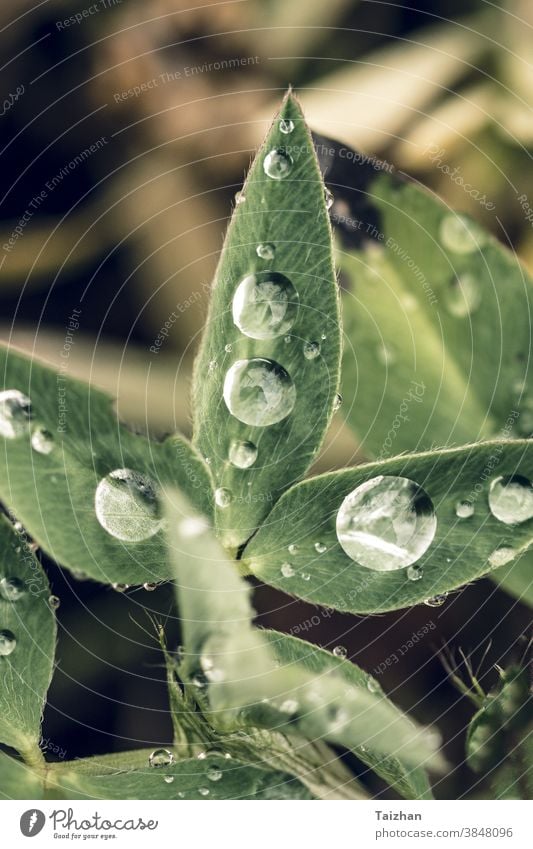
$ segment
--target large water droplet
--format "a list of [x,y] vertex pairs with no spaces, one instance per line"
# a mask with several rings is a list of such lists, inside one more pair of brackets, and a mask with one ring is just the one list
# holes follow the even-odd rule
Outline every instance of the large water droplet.
[[501,546],[492,552],[489,557],[489,564],[494,568],[505,565],[515,559],[519,553],[511,547],[507,546]]
[[293,162],[291,156],[282,148],[277,148],[270,151],[265,157],[263,164],[264,171],[267,176],[275,180],[281,180],[287,177],[292,168]]
[[474,312],[481,304],[481,290],[478,281],[474,275],[470,274],[463,274],[453,278],[446,294],[446,306],[449,312],[456,317],[463,318],[468,316]]
[[298,310],[298,295],[291,281],[281,273],[266,271],[247,275],[240,281],[233,298],[232,311],[234,323],[244,335],[256,339],[271,339],[284,335],[293,326]]
[[533,518],[533,486],[530,480],[520,475],[500,476],[491,482],[488,499],[491,512],[499,521],[510,525],[519,524]]
[[115,470],[102,479],[96,488],[95,499],[96,516],[102,527],[111,535],[126,542],[138,542],[148,539],[159,531],[163,525],[156,493],[156,484],[147,476],[124,468]]
[[271,261],[275,258],[275,246],[271,243],[260,243],[256,248],[256,253],[258,257],[264,260]]
[[282,366],[272,360],[260,358],[247,360],[237,360],[227,372],[224,383],[223,396],[230,413],[243,423],[253,426],[264,427],[280,422],[290,414],[294,406],[296,398],[296,390],[289,375]]
[[25,584],[19,579],[15,577],[10,578],[4,577],[0,581],[0,594],[3,599],[7,601],[14,602],[18,601],[25,593]]
[[32,432],[31,443],[34,450],[41,454],[47,455],[50,454],[54,446],[54,440],[52,434],[46,428],[38,427]]
[[166,767],[170,765],[174,762],[174,756],[172,752],[164,748],[153,750],[149,757],[149,766],[155,768]]
[[0,393],[0,435],[7,438],[16,438],[24,435],[27,431],[31,417],[31,402],[29,398],[18,390],[5,390]]
[[280,119],[279,128],[282,133],[286,135],[292,133],[294,130],[295,125],[292,119]]
[[448,596],[448,593],[441,593],[443,594],[438,594],[425,600],[424,603],[425,605],[433,608],[437,608],[442,606],[445,602]]
[[252,466],[257,458],[258,450],[256,446],[251,441],[238,441],[236,440],[231,443],[229,451],[229,459],[232,465],[241,469],[246,469]]
[[311,360],[315,359],[319,356],[321,349],[320,343],[316,342],[305,342],[303,346],[303,351],[305,359]]
[[11,654],[16,647],[17,641],[15,635],[11,631],[7,630],[0,630],[0,656],[7,656]]
[[474,506],[472,502],[466,501],[460,501],[455,505],[455,510],[457,517],[462,519],[471,518],[474,514],[475,510]]
[[220,487],[216,489],[214,494],[215,502],[218,507],[223,509],[228,507],[232,500],[232,494],[230,489],[224,487]]
[[465,255],[469,254],[479,249],[485,241],[484,235],[481,229],[473,222],[469,220],[466,216],[453,214],[448,214],[443,219],[441,223],[439,232],[441,242],[445,248],[458,254]]
[[362,566],[378,571],[393,571],[414,563],[425,553],[434,538],[437,522],[431,499],[421,487],[407,478],[391,476],[378,476],[357,487],[344,500],[337,515],[336,528],[339,543],[350,558]]

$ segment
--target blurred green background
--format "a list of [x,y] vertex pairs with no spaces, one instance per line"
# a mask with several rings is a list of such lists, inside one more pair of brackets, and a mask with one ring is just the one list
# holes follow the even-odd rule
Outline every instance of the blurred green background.
[[[80,326],[68,342],[68,374],[92,381],[116,397],[120,418],[152,433],[190,432],[189,395],[191,365],[205,316],[206,296],[236,193],[287,84],[295,86],[312,129],[387,160],[440,194],[454,207],[470,212],[500,236],[503,231],[526,262],[533,262],[532,222],[516,194],[533,197],[533,64],[533,5],[525,0],[488,3],[477,0],[414,0],[409,4],[348,0],[317,1],[243,0],[205,4],[179,0],[73,2],[5,0],[0,7],[0,64],[2,68],[0,255],[0,337],[60,368],[64,355],[69,318],[76,309]],[[166,621],[171,647],[180,640],[169,588],[121,593],[77,580],[48,563],[55,593],[61,597],[59,660],[45,717],[44,737],[67,758],[167,742],[171,735],[161,657],[151,619]],[[370,672],[398,650],[416,630],[430,625],[430,633],[389,667],[380,680],[393,699],[424,722],[438,723],[453,770],[436,787],[437,796],[483,795],[483,788],[463,764],[464,727],[472,711],[448,681],[436,652],[446,645],[472,653],[474,663],[488,650],[483,668],[487,686],[494,680],[492,665],[519,658],[532,620],[527,609],[485,580],[451,597],[443,609],[418,608],[372,618],[326,615],[264,587],[255,593],[260,623],[288,631],[317,616],[320,622],[299,635],[328,647],[343,643],[353,659]],[[316,466],[322,471],[364,459],[340,413]],[[466,190],[458,178],[486,193],[488,205]],[[363,777],[377,794],[383,787],[362,770]],[[167,332],[156,354],[149,349]]]

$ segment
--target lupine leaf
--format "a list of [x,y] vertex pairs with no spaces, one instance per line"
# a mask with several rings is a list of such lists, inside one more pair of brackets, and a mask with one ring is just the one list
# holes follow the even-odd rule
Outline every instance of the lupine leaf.
[[[217,509],[217,523],[226,546],[234,551],[252,534],[284,490],[306,471],[321,443],[334,408],[339,376],[340,336],[337,287],[333,268],[331,236],[322,181],[311,139],[298,104],[289,93],[250,170],[228,230],[214,284],[206,330],[196,366],[194,382],[195,441],[209,461],[221,495]],[[287,176],[277,179],[266,174],[272,154],[278,157],[277,176],[288,168]],[[245,277],[253,291],[250,302]]]

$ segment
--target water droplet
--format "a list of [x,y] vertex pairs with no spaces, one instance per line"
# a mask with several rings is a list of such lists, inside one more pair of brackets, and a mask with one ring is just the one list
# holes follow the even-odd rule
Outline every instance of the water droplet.
[[202,760],[206,759],[207,755],[207,752],[203,751],[202,751],[197,755],[197,759]]
[[412,565],[407,568],[406,573],[408,580],[415,582],[423,578],[423,571],[422,567],[416,565]]
[[270,151],[265,157],[263,164],[265,174],[272,179],[277,180],[281,180],[287,177],[292,168],[293,162],[291,156],[282,148],[277,148]]
[[286,344],[288,344],[292,342],[292,336],[288,335],[287,334],[284,338],[285,345]]
[[325,187],[324,190],[324,197],[327,211],[328,210],[329,211],[333,205],[334,202],[334,198],[333,193],[328,189],[330,188]]
[[424,604],[429,607],[436,608],[441,607],[445,602],[448,596],[448,593],[441,593],[443,594],[438,594],[425,600]]
[[172,752],[164,748],[153,750],[149,757],[149,767],[156,768],[167,767],[174,763],[174,756]]
[[230,343],[226,344],[224,349],[226,353],[231,353],[233,349],[233,347]]
[[0,393],[0,435],[6,438],[16,438],[24,435],[27,431],[32,414],[31,403],[30,399],[18,390],[5,390]]
[[455,508],[455,512],[458,518],[464,519],[467,518],[471,518],[474,514],[475,510],[474,506],[472,502],[466,501],[461,501],[456,503]]
[[327,335],[324,333],[322,333],[321,336],[321,340],[324,341],[327,339]]
[[375,693],[380,691],[380,687],[378,683],[375,679],[371,678],[368,678],[367,683],[367,688],[371,693]]
[[294,122],[290,119],[280,119],[279,126],[280,132],[286,135],[293,132],[295,127]]
[[431,499],[421,487],[407,478],[391,476],[378,476],[360,485],[345,498],[337,515],[336,530],[339,543],[349,557],[361,566],[378,571],[393,571],[410,565],[420,559],[429,547],[435,535],[437,522]]
[[321,554],[327,551],[327,546],[324,544],[320,542],[315,542],[314,547],[317,553]]
[[495,518],[504,523],[510,525],[519,524],[533,518],[533,486],[530,480],[519,475],[500,476],[491,482],[488,499],[490,509]]
[[25,584],[19,579],[15,577],[10,578],[4,577],[0,580],[0,594],[3,599],[10,602],[17,602],[25,593]]
[[206,456],[205,458],[204,456],[204,461],[206,464],[207,465],[211,465],[211,458]]
[[217,782],[221,780],[223,776],[223,770],[219,767],[215,765],[211,765],[207,770],[206,775],[209,780],[213,782]]
[[165,775],[164,778],[164,782],[168,784],[170,784],[174,782],[174,776],[172,775]]
[[247,275],[241,280],[234,294],[232,305],[233,321],[243,334],[253,339],[272,339],[284,335],[293,326],[298,310],[298,295],[291,281],[284,275],[277,272],[265,271]]
[[280,704],[279,709],[283,714],[293,715],[297,712],[299,708],[299,704],[297,700],[293,699],[286,699]]
[[234,196],[235,204],[238,205],[243,204],[246,200],[246,198],[243,192],[244,191],[237,191]]
[[333,405],[333,411],[335,412],[339,410],[342,404],[342,396],[338,393],[335,394]]
[[105,530],[114,537],[127,542],[139,542],[150,538],[162,528],[163,524],[156,495],[156,485],[149,477],[126,468],[113,471],[100,481],[95,491],[95,507],[97,519]]
[[156,590],[158,586],[159,585],[155,582],[147,582],[143,584],[143,587],[145,591],[152,592]]
[[258,449],[251,441],[240,441],[236,440],[231,443],[229,451],[229,459],[232,465],[241,469],[246,469],[250,467],[254,464],[258,454]]
[[296,390],[289,375],[282,366],[270,359],[256,358],[248,360],[237,360],[226,373],[223,393],[225,402],[230,412],[240,421],[251,426],[263,427],[278,423],[287,417],[292,411],[296,398]]
[[12,632],[8,630],[0,630],[0,656],[7,656],[11,654],[16,647],[17,642],[16,638]]
[[199,794],[204,797],[209,795],[210,794],[210,790],[207,788],[206,788],[203,787],[198,789]]
[[445,248],[458,254],[465,255],[469,254],[479,249],[485,243],[485,237],[480,227],[463,215],[449,214],[442,219],[439,232],[441,242]]
[[340,645],[338,645],[333,648],[333,654],[337,657],[343,659],[347,658],[347,650],[344,646]]
[[50,454],[54,446],[54,440],[52,434],[47,430],[41,427],[37,427],[32,433],[31,442],[33,449],[39,453],[46,455]]
[[288,578],[293,577],[295,573],[294,569],[290,563],[286,562],[281,565],[280,571],[283,577]]
[[203,672],[197,672],[191,679],[192,684],[198,689],[201,690],[206,689],[208,682],[207,678]]
[[275,258],[275,248],[274,244],[270,243],[260,243],[256,248],[256,253],[258,257],[264,260],[271,261]]
[[210,374],[214,373],[217,367],[217,361],[214,359],[209,362],[208,367],[208,373]]
[[56,610],[60,607],[61,602],[59,597],[51,594],[48,600],[48,603],[51,608],[51,609]]
[[313,360],[319,356],[321,349],[320,343],[316,342],[304,342],[303,349],[304,357],[309,360]]
[[232,494],[230,489],[224,487],[220,487],[215,490],[214,496],[216,505],[220,508],[224,509],[228,507],[232,500]]
[[288,550],[291,555],[295,555],[298,551],[298,546],[295,544],[291,544],[288,546]]
[[481,303],[481,291],[478,281],[474,275],[470,274],[463,274],[453,278],[446,294],[446,306],[449,312],[456,317],[460,318],[464,318],[470,315],[477,310]]
[[126,583],[118,583],[118,582],[112,584],[112,588],[117,592],[121,593],[127,591],[125,590],[129,589],[130,585]]
[[508,546],[501,546],[492,552],[489,557],[489,564],[494,568],[505,565],[518,557],[519,552]]
[[310,574],[305,572],[302,572],[301,575],[302,580],[306,581],[306,582],[310,580]]

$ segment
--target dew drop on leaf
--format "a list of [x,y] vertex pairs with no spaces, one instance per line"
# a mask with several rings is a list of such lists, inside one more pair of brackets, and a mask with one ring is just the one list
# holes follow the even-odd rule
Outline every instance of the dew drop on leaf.
[[226,353],[231,353],[233,349],[233,346],[229,343],[225,345],[224,349]]
[[0,595],[5,601],[15,602],[22,598],[25,593],[25,585],[21,580],[15,577],[8,578],[4,576],[0,581]]
[[293,326],[298,310],[298,295],[291,281],[284,275],[277,272],[266,271],[248,275],[241,280],[234,294],[232,305],[232,312],[234,323],[244,335],[256,339],[271,339],[284,335]]
[[237,191],[235,194],[234,198],[236,205],[240,205],[246,201],[246,197],[242,191]]
[[437,521],[431,500],[424,490],[408,478],[389,476],[378,476],[360,485],[345,498],[337,514],[336,531],[339,543],[350,558],[360,565],[376,571],[393,571],[413,564],[425,553],[435,536]]
[[455,506],[455,512],[458,518],[464,519],[471,518],[474,514],[475,510],[474,506],[472,502],[466,501],[458,501]]
[[290,563],[286,562],[281,565],[280,571],[283,577],[288,578],[293,577],[295,573],[294,569]]
[[213,782],[217,782],[221,780],[223,776],[223,772],[220,768],[215,765],[211,765],[207,770],[206,774],[208,779]]
[[445,301],[449,313],[459,318],[464,318],[470,315],[477,310],[481,303],[481,290],[478,281],[474,275],[465,273],[459,276],[454,277],[447,291]]
[[31,439],[31,443],[34,450],[41,454],[47,455],[50,454],[54,446],[54,440],[52,434],[47,430],[41,427],[37,427],[32,433]]
[[310,574],[305,572],[302,572],[301,575],[302,580],[306,581],[306,582],[310,580]]
[[319,356],[321,349],[320,343],[316,342],[305,342],[303,346],[303,351],[305,359],[311,360],[315,359]]
[[199,794],[204,797],[209,795],[210,794],[210,790],[208,788],[202,787],[198,789]]
[[530,480],[519,475],[501,476],[493,480],[490,485],[488,500],[490,509],[495,518],[504,523],[510,525],[519,524],[533,518],[533,486]]
[[315,551],[320,554],[321,554],[327,551],[327,546],[324,544],[320,542],[316,542],[314,545]]
[[256,358],[248,360],[237,360],[227,372],[224,383],[223,396],[230,413],[240,421],[251,426],[264,427],[280,422],[292,412],[296,398],[296,391],[291,378],[282,366],[270,359]]
[[291,156],[282,148],[277,148],[270,151],[264,158],[263,166],[265,174],[272,179],[277,180],[281,180],[287,177],[292,168],[293,162]]
[[257,457],[258,451],[257,447],[250,441],[240,441],[236,440],[231,443],[229,451],[229,459],[232,465],[241,469],[246,469],[250,467],[254,464]]
[[112,584],[112,588],[117,592],[121,593],[126,591],[131,586],[129,585],[130,584],[117,582]]
[[439,231],[439,234],[442,245],[448,250],[461,255],[467,255],[479,249],[485,241],[485,237],[480,228],[479,228],[465,216],[454,214],[448,214],[442,219]]
[[145,582],[143,585],[144,590],[149,592],[153,592],[157,589],[158,585],[156,582]]
[[343,659],[347,658],[347,650],[344,646],[340,645],[338,645],[333,648],[333,654],[337,657]]
[[407,568],[406,573],[408,580],[415,582],[423,578],[423,571],[422,567],[416,565],[412,565]]
[[279,126],[281,133],[287,135],[293,132],[295,127],[294,122],[290,119],[280,119]]
[[443,594],[438,594],[425,600],[424,604],[429,607],[436,608],[441,607],[445,602],[448,596],[448,593],[441,593]]
[[332,193],[329,189],[330,188],[325,187],[324,192],[324,196],[325,200],[326,208],[329,211],[333,205],[334,201],[334,197]]
[[7,656],[11,654],[16,647],[17,641],[15,635],[11,631],[7,630],[0,630],[0,656]]
[[110,535],[127,542],[139,542],[150,538],[164,526],[156,494],[156,484],[147,476],[124,468],[115,470],[100,481],[96,489],[95,498],[96,515],[100,524]]
[[164,748],[153,750],[149,757],[149,767],[156,768],[167,767],[174,763],[174,756],[172,752]]
[[489,557],[489,564],[494,568],[505,565],[515,559],[519,553],[511,547],[507,546],[501,546],[492,552]]
[[18,390],[5,390],[0,393],[0,435],[6,438],[16,438],[26,434],[32,414],[31,402],[29,398]]
[[232,499],[232,493],[228,488],[220,487],[216,489],[214,494],[215,502],[218,507],[223,509],[228,507],[231,503]]
[[164,781],[166,784],[170,784],[174,782],[174,776],[170,775],[165,775],[164,777]]
[[342,404],[342,396],[338,393],[335,394],[333,405],[333,411],[336,412],[339,410]]
[[380,688],[379,684],[372,678],[368,678],[367,683],[367,688],[369,692],[374,693],[379,692]]
[[298,547],[297,545],[293,543],[288,546],[288,550],[291,555],[295,555],[298,551]]
[[51,609],[56,610],[60,607],[61,602],[59,597],[55,595],[50,595],[49,600],[48,598],[48,603]]
[[256,248],[256,253],[258,257],[264,260],[271,261],[275,258],[275,248],[274,244],[270,243],[259,243]]

